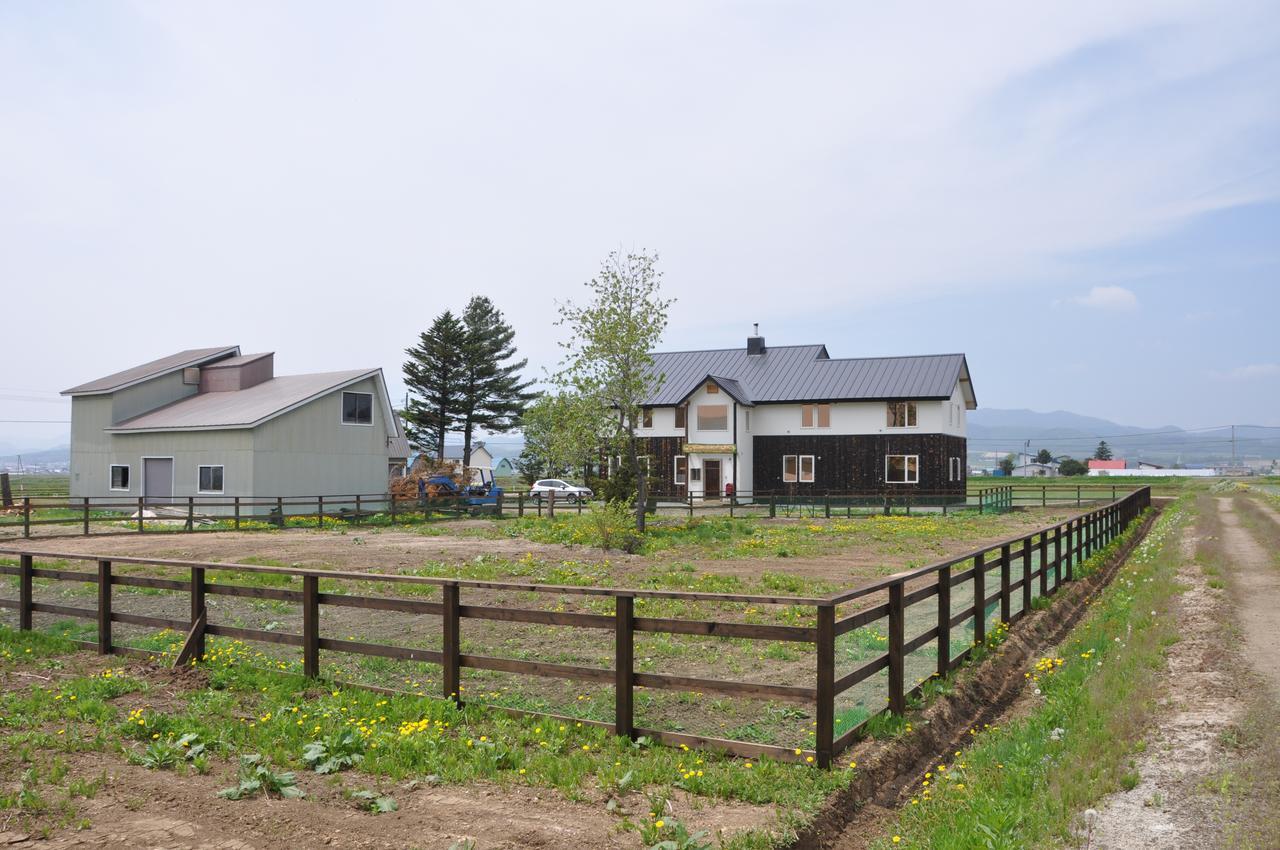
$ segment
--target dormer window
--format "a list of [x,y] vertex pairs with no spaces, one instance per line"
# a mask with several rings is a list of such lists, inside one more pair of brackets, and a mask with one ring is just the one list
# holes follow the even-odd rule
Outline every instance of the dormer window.
[[719,386],[713,382],[708,382],[705,387],[705,392],[708,394],[718,394],[720,390]]

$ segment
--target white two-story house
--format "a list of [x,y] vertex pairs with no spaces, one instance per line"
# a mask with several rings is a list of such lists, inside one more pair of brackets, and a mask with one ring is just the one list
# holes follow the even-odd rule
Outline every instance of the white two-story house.
[[842,359],[831,358],[824,345],[767,347],[763,337],[751,336],[743,349],[652,353],[656,389],[644,403],[641,427],[636,430],[647,456],[654,493],[719,499],[730,487],[745,499],[774,493],[823,494],[915,493],[920,495],[964,496],[966,468],[966,411],[976,409],[976,399],[964,354]]

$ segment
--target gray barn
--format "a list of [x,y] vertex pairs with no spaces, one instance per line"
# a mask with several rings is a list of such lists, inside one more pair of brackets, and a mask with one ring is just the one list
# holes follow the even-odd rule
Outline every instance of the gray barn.
[[63,391],[72,398],[71,496],[161,502],[192,496],[211,498],[381,494],[387,492],[389,472],[404,468],[409,447],[379,368],[275,377],[272,353],[242,355],[236,346],[182,351]]

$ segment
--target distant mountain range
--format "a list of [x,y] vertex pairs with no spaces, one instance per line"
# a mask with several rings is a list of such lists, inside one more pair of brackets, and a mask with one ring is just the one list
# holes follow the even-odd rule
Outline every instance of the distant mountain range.
[[[1027,410],[980,409],[967,415],[970,459],[988,452],[1017,453],[1023,452],[1029,439],[1031,454],[1047,448],[1055,457],[1064,455],[1080,458],[1091,456],[1100,440],[1106,440],[1116,458],[1150,461],[1164,465],[1179,463],[1189,465],[1223,463],[1232,459],[1232,431],[1230,427],[1188,430],[1173,426],[1146,428],[1122,425],[1108,420],[1062,411],[1044,413]],[[1280,428],[1241,425],[1235,428],[1235,457],[1240,460],[1280,457]]]
[[38,465],[65,464],[69,463],[70,451],[69,445],[65,445],[41,450],[23,451],[16,451],[8,445],[2,445],[0,450],[5,452],[0,458],[0,468],[7,467],[11,468],[16,467],[19,460],[25,465]]

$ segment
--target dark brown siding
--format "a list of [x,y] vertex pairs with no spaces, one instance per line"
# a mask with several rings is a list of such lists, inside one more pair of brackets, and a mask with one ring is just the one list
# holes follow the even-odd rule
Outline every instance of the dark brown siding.
[[[757,436],[753,438],[753,482],[756,492],[839,493],[876,493],[880,492],[948,494],[962,495],[965,491],[966,456],[967,442],[965,438],[939,434],[916,434],[883,435],[811,435]],[[918,455],[920,460],[919,482],[915,484],[885,484],[885,456],[889,454]],[[815,455],[815,480],[811,483],[782,483],[783,455]],[[960,458],[960,481],[949,481],[949,464],[952,457]]]
[[657,494],[683,494],[684,487],[677,488],[673,486],[674,458],[682,453],[683,436],[639,438],[639,451],[650,457],[650,492]]

